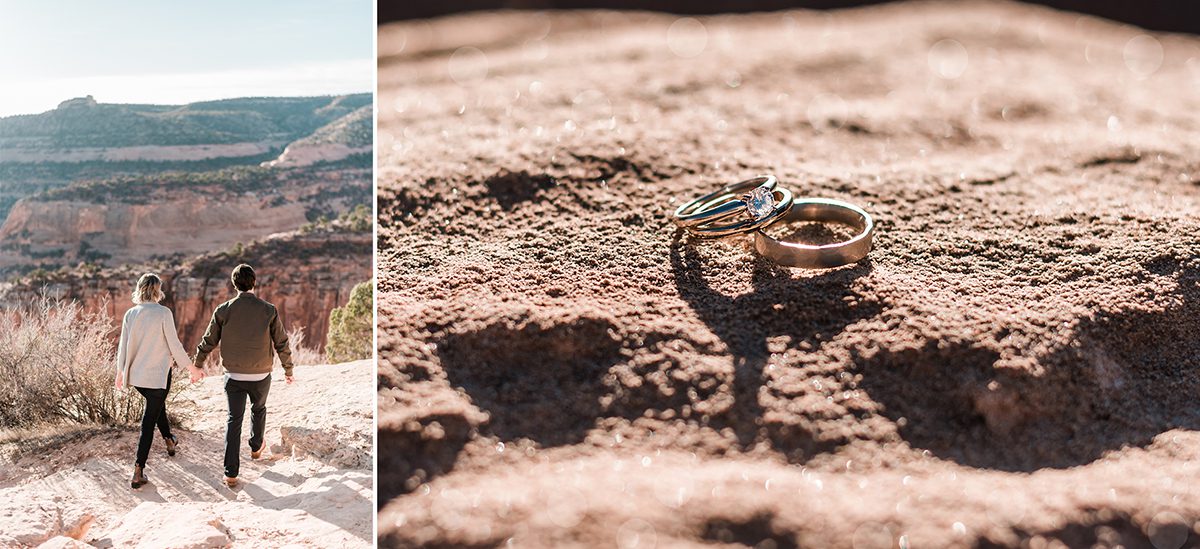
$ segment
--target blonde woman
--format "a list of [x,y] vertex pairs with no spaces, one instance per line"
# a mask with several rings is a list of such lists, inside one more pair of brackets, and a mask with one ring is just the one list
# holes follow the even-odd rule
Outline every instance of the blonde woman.
[[171,382],[171,363],[190,369],[192,383],[204,378],[203,371],[194,366],[178,337],[172,311],[159,303],[163,298],[162,281],[156,274],[148,273],[140,277],[132,294],[133,307],[125,313],[117,353],[115,386],[119,389],[125,387],[135,388],[146,400],[131,487],[137,489],[147,483],[144,471],[156,426],[164,439],[168,455],[174,456],[179,442],[171,433],[166,410],[166,400]]

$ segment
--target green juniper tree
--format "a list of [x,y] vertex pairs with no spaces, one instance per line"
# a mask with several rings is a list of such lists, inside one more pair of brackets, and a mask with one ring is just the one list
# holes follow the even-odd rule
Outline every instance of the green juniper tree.
[[330,314],[330,324],[327,337],[326,354],[331,362],[342,362],[372,357],[373,333],[373,287],[370,281],[357,284],[352,290],[349,301],[345,306],[334,308]]

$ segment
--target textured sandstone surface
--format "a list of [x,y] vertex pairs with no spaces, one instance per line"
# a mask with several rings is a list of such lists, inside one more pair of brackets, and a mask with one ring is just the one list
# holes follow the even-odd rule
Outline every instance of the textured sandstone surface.
[[52,497],[33,499],[8,499],[0,504],[0,547],[31,547],[49,543],[52,538],[64,537],[74,539],[85,535],[95,520],[95,516],[90,511],[90,506],[66,498]]
[[70,537],[61,536],[56,536],[37,546],[38,549],[86,549],[89,545]]
[[[285,385],[280,375],[272,386],[269,401],[266,443],[268,449],[261,460],[250,460],[248,449],[242,452],[241,486],[230,491],[221,481],[226,402],[219,377],[212,377],[179,393],[168,405],[172,412],[188,418],[186,428],[177,430],[180,446],[176,457],[169,457],[157,436],[145,471],[151,482],[135,492],[127,484],[137,443],[137,431],[85,433],[64,444],[33,439],[24,441],[23,451],[0,445],[0,547],[32,547],[44,542],[47,547],[372,547],[373,484],[371,467],[374,364],[367,360],[341,364],[297,367],[295,384]],[[301,429],[338,447],[337,455],[323,455],[321,447],[307,447],[308,439],[288,438],[284,433]]]
[[[1200,243],[1200,39],[1158,34],[1065,13],[1007,3],[913,3],[829,13],[797,12],[688,19],[640,13],[478,14],[380,28],[380,294],[380,533],[385,546],[466,545],[667,547],[731,543],[763,547],[1194,547],[1200,541]],[[757,256],[747,238],[697,242],[678,233],[666,217],[675,205],[722,182],[772,172],[800,195],[837,198],[863,205],[880,223],[874,252],[859,264],[824,272],[781,268]],[[836,228],[799,226],[792,237],[816,242],[838,237]]]

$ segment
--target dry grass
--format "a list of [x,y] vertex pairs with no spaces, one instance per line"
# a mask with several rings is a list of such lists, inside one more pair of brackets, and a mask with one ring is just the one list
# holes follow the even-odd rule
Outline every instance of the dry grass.
[[[5,380],[0,386],[0,430],[34,429],[61,425],[118,425],[138,423],[142,412],[143,400],[135,390],[115,390],[115,348],[111,318],[104,313],[84,312],[75,301],[44,298],[0,317],[0,374]],[[168,407],[173,424],[180,422],[179,398],[188,376],[176,373]]]
[[[324,354],[312,347],[307,346],[305,340],[304,327],[297,327],[289,332],[289,342],[294,365],[316,365],[325,364],[327,360]],[[276,356],[276,366],[279,366],[279,360]]]

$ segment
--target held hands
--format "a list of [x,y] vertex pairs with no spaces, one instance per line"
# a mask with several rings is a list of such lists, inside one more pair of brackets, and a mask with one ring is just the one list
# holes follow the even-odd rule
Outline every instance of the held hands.
[[290,375],[287,375],[286,377],[285,375],[286,383],[290,385],[291,384],[294,382],[294,377]]
[[206,375],[203,370],[193,365],[189,367],[190,375],[190,382],[195,383],[205,379]]

